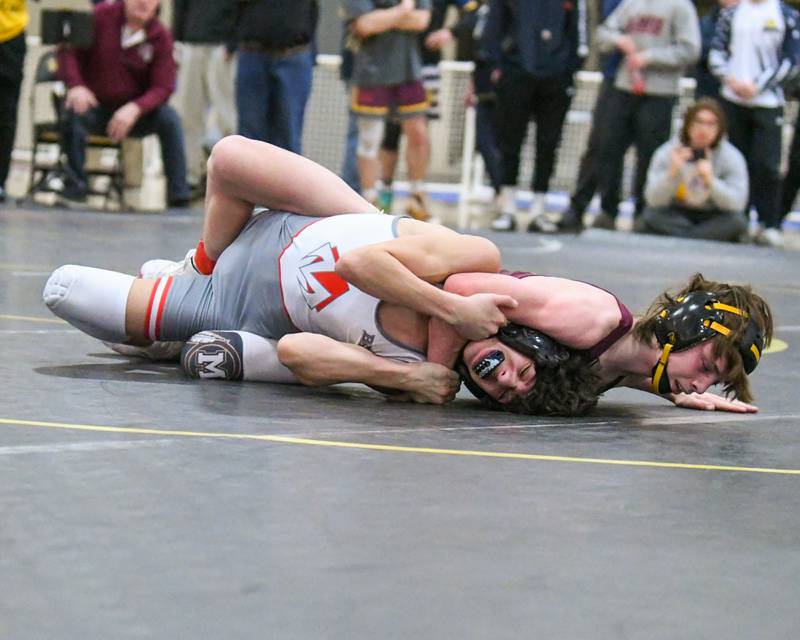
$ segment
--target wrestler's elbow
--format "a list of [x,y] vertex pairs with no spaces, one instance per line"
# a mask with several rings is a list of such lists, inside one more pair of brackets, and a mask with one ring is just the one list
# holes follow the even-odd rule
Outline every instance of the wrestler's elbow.
[[335,273],[349,283],[355,283],[359,273],[366,273],[365,269],[369,269],[370,259],[368,247],[361,247],[349,251],[338,260],[335,265]]
[[499,248],[491,241],[485,238],[476,238],[479,243],[479,253],[485,261],[486,267],[485,272],[495,273],[499,272],[502,267],[502,257]]

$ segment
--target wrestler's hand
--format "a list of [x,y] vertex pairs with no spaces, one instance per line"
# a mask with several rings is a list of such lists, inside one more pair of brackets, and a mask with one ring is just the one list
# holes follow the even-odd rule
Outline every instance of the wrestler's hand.
[[419,403],[442,404],[453,400],[460,386],[460,378],[456,372],[436,363],[425,362],[408,365],[407,374],[402,386],[405,392],[398,397],[392,397],[393,401],[406,399]]
[[730,399],[711,393],[706,392],[701,394],[695,393],[687,394],[685,393],[673,394],[672,399],[675,405],[679,407],[702,410],[709,410],[726,411],[740,413],[754,413],[759,410],[756,406],[742,402],[738,400]]
[[468,296],[462,296],[457,301],[453,319],[450,323],[459,335],[469,340],[480,340],[495,335],[507,322],[505,311],[514,309],[518,306],[518,302],[510,296],[506,295],[483,293],[479,293]]

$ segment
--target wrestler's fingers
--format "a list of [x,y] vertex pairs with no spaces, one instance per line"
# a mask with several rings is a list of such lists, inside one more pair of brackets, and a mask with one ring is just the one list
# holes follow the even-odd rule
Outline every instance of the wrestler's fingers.
[[498,294],[494,296],[495,305],[499,307],[504,307],[512,309],[516,309],[519,305],[518,301],[514,298],[507,295]]

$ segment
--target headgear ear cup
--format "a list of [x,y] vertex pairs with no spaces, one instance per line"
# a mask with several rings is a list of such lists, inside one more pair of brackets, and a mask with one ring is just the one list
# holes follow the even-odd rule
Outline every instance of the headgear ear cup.
[[764,346],[764,338],[763,333],[754,320],[750,318],[747,325],[739,346],[739,350],[743,363],[745,371],[748,375],[755,369],[759,362]]

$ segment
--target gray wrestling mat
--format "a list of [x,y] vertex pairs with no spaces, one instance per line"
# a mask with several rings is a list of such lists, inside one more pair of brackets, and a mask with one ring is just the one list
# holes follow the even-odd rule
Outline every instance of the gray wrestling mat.
[[199,236],[201,216],[109,214],[13,209],[0,210],[0,593],[0,639],[368,639],[531,638],[597,639],[796,638],[800,635],[800,448],[797,351],[800,311],[800,253],[597,231],[577,236],[494,235],[508,266],[588,280],[618,293],[633,311],[640,311],[656,292],[700,270],[708,277],[753,282],[772,302],[784,351],[766,356],[753,379],[761,413],[751,416],[681,410],[641,393],[617,389],[607,394],[594,414],[583,419],[550,419],[483,412],[466,396],[445,408],[393,404],[368,391],[348,387],[320,391],[276,385],[189,382],[175,366],[127,360],[54,318],[41,303],[40,293],[49,271],[69,261],[131,272],[148,257],[180,258]]

